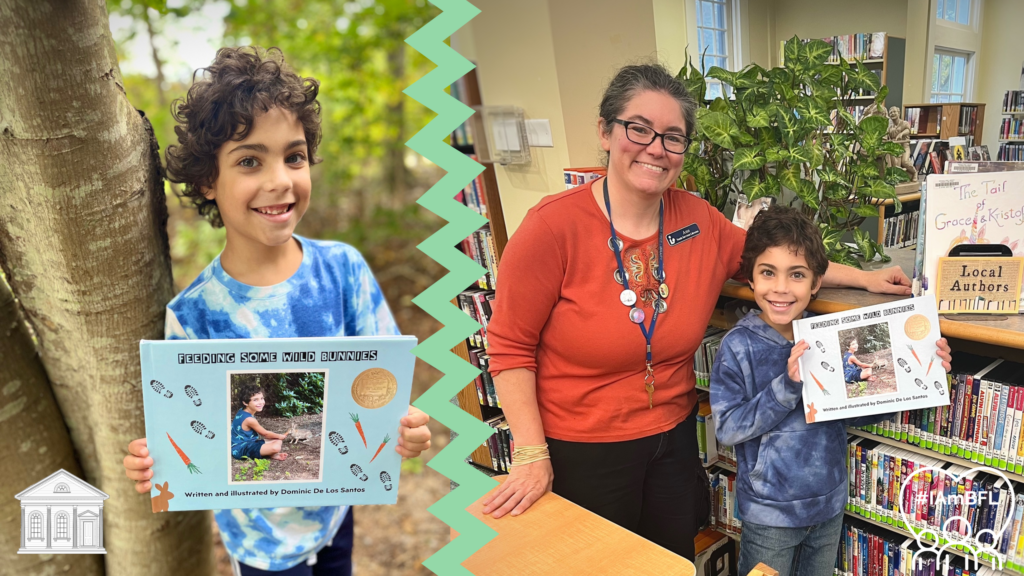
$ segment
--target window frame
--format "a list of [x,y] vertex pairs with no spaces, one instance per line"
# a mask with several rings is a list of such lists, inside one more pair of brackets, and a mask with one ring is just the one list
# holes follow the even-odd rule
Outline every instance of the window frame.
[[69,522],[69,515],[63,511],[59,511],[56,515],[55,523],[56,525],[56,534],[55,539],[70,540],[68,528]]
[[[693,6],[695,10],[695,29],[697,37],[697,54],[695,60],[696,68],[705,78],[708,88],[706,94],[707,99],[712,100],[716,97],[721,96],[732,98],[731,89],[716,79],[707,78],[703,60],[702,31],[709,30],[713,33],[724,32],[725,38],[724,46],[726,54],[711,54],[709,49],[708,57],[725,58],[725,66],[719,66],[730,71],[739,71],[742,67],[741,59],[742,47],[740,42],[741,32],[741,8],[738,0],[693,0]],[[725,28],[707,27],[703,25],[702,10],[704,2],[711,5],[719,4],[724,7]],[[713,97],[712,92],[716,93]]]
[[[937,23],[948,26],[966,28],[975,28],[977,20],[976,12],[979,0],[937,0],[934,5],[936,8],[934,15]],[[967,15],[967,23],[961,23],[958,19],[948,20],[944,16],[940,16],[938,8],[941,2],[944,9],[949,2],[956,2],[956,17],[959,18],[960,8],[961,3],[968,2]]]
[[[932,77],[929,83],[929,103],[958,103],[971,102],[974,70],[974,53],[966,51],[953,49],[939,46],[935,46],[931,59]],[[956,63],[955,58],[964,58],[964,69],[961,88],[959,92],[953,91],[952,78],[950,80],[950,91],[941,91],[938,76],[941,70],[941,60],[943,56],[952,58],[951,66],[955,68]],[[936,99],[944,96],[948,97],[944,102]],[[955,101],[951,98],[956,96],[960,99]],[[935,63],[938,57],[939,62]]]
[[38,511],[35,511],[29,514],[29,534],[26,539],[35,540],[43,540],[44,538],[42,534],[42,523],[43,517],[42,513]]

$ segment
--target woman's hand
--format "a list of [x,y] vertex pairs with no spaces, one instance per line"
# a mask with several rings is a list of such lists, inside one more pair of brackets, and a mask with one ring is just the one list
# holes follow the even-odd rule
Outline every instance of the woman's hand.
[[942,361],[942,366],[947,373],[951,371],[951,349],[946,339],[941,337],[936,343],[938,348],[937,355]]
[[511,468],[511,472],[505,482],[484,501],[483,514],[490,514],[496,519],[510,513],[513,517],[520,515],[552,488],[553,478],[553,470],[549,458],[528,464]]
[[809,349],[809,345],[803,340],[801,340],[793,346],[787,365],[787,369],[788,375],[791,381],[799,383],[802,382],[798,361],[801,356]]
[[141,438],[133,441],[128,445],[128,450],[129,454],[124,458],[123,463],[126,470],[126,476],[135,482],[135,488],[137,492],[141,494],[148,493],[152,488],[150,480],[153,475],[152,469],[153,464],[153,460],[149,455],[146,438]]
[[911,295],[911,281],[898,266],[890,267],[868,272],[862,272],[865,276],[864,281],[864,289],[870,292],[882,294],[905,295]]

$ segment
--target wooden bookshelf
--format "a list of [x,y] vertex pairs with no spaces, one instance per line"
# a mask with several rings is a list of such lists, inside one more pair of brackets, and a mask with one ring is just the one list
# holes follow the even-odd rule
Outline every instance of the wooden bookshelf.
[[[908,182],[896,186],[896,191],[897,197],[901,204],[920,200],[921,194],[919,191],[921,182]],[[880,199],[874,203],[878,208],[878,224],[876,241],[880,244],[884,244],[885,233],[886,207],[894,205],[895,201],[892,199]]]
[[[973,146],[980,146],[982,142],[985,108],[985,103],[964,103],[938,103],[908,104],[904,106],[902,118],[906,119],[908,110],[919,110],[921,119],[918,133],[911,134],[910,139],[937,138],[943,140],[959,136],[973,136]],[[978,107],[973,129],[962,133],[959,129],[961,107]]]

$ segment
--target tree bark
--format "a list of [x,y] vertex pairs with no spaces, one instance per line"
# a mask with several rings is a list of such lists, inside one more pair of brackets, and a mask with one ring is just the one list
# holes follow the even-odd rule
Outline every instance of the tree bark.
[[103,0],[52,1],[0,0],[0,263],[36,335],[41,358],[88,481],[111,496],[105,505],[106,570],[111,576],[205,574],[213,571],[212,537],[209,512],[152,513],[148,497],[136,493],[124,474],[122,463],[128,441],[144,435],[138,340],[162,338],[164,308],[172,295],[165,196],[157,146],[148,122],[132,107],[125,96]]
[[103,574],[103,557],[98,555],[19,555],[13,554],[21,545],[22,514],[20,504],[13,496],[61,468],[82,478],[82,471],[75,457],[67,429],[57,405],[28,329],[18,311],[17,303],[5,279],[0,275],[0,388],[0,438],[9,439],[0,473],[0,550],[11,552],[0,571],[13,574],[96,576]]

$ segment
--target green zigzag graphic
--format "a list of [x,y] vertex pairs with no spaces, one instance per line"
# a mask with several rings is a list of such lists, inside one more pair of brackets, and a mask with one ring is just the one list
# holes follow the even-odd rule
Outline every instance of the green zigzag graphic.
[[438,66],[403,92],[439,115],[407,142],[408,146],[445,170],[447,174],[419,199],[418,203],[449,223],[419,245],[419,249],[446,268],[450,272],[412,301],[445,326],[413,350],[417,356],[443,372],[444,376],[414,403],[418,407],[459,435],[430,461],[430,466],[460,485],[428,510],[460,534],[457,538],[422,563],[439,576],[471,574],[460,564],[497,534],[464,510],[497,484],[465,463],[465,457],[493,433],[492,429],[452,404],[450,400],[480,372],[450,350],[481,327],[451,303],[452,298],[484,274],[484,269],[454,247],[487,220],[453,198],[482,171],[482,166],[442,141],[472,114],[472,110],[446,93],[444,89],[471,70],[474,65],[443,42],[480,11],[464,0],[430,0],[443,12],[408,38],[407,43]]

